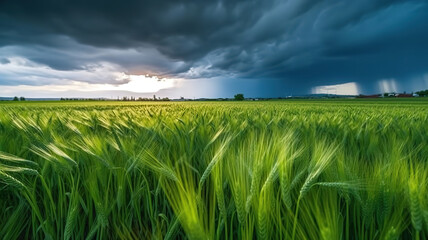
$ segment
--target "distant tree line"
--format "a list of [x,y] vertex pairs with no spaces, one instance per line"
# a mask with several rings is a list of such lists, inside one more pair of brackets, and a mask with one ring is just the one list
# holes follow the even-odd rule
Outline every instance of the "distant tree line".
[[[161,98],[154,95],[152,98],[147,98],[139,97],[137,98],[132,96],[130,97],[125,96],[121,98],[117,97],[117,101],[172,101],[167,97]],[[233,99],[224,98],[212,99],[208,99],[202,98],[197,101],[228,101],[230,100],[241,101],[245,100],[244,94],[240,93],[234,95]],[[102,98],[63,98],[63,97],[59,99],[62,101],[105,101],[110,99]],[[395,97],[401,95],[414,95],[412,94],[407,94],[404,92],[403,94],[389,93],[384,93],[382,97]],[[423,97],[428,97],[428,89],[415,92],[418,96]],[[26,101],[26,98],[22,96],[21,97],[15,96],[12,101]],[[247,98],[247,100],[269,100],[269,98]],[[192,101],[192,99],[185,99],[181,96],[180,100]],[[361,95],[358,97],[362,97],[365,95]],[[281,97],[276,99],[282,99]]]
[[158,97],[157,99],[156,95],[153,95],[153,98],[141,98],[143,97],[136,98],[132,96],[130,97],[122,97],[121,101],[169,101],[171,100],[167,97],[163,98]]
[[107,99],[101,98],[60,98],[60,101],[104,101]]
[[424,90],[416,92],[417,95],[418,93],[418,95],[423,97],[428,96],[428,89],[426,90]]
[[[128,97],[124,96],[126,97],[118,98],[117,101],[169,101],[171,100],[167,97],[163,98],[155,98],[157,97],[151,98],[143,98],[141,97],[137,98],[130,96],[132,97]],[[100,98],[60,98],[60,101],[103,101],[110,100],[112,99]]]

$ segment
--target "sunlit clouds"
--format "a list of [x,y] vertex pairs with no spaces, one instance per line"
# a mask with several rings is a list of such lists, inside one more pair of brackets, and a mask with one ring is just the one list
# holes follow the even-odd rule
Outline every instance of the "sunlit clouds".
[[171,88],[177,85],[180,79],[160,78],[156,76],[142,75],[129,75],[122,71],[120,67],[110,63],[101,63],[85,66],[85,68],[80,70],[67,71],[57,70],[21,57],[12,57],[3,60],[0,66],[0,74],[3,82],[10,81],[15,84],[0,87],[0,94],[5,95],[15,94],[19,92],[26,93],[34,91],[42,92],[50,92],[81,91],[85,92],[92,91],[127,91],[137,93],[153,93],[163,89]]
[[3,76],[0,80],[4,85],[65,85],[69,82],[83,82],[91,84],[103,83],[112,84],[123,84],[130,81],[129,76],[125,74],[120,66],[107,62],[101,62],[89,64],[81,67],[81,69],[71,70],[62,70],[54,69],[46,65],[41,64],[22,57],[11,57],[7,59],[8,63],[4,64],[0,64],[0,76]]

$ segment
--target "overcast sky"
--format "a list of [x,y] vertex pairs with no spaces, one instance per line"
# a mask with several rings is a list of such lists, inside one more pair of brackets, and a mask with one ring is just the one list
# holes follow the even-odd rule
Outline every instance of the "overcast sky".
[[150,96],[154,94],[163,97],[231,97],[239,91],[249,97],[279,97],[309,93],[366,94],[390,91],[414,91],[428,88],[428,0],[403,1],[383,0],[237,0],[212,1],[190,0],[123,0],[119,1],[103,0],[40,0],[36,1],[20,0],[1,0],[0,5],[0,96],[53,97],[89,97]]

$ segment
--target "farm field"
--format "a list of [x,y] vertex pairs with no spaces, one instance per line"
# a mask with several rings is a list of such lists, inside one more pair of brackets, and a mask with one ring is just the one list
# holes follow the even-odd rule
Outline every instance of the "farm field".
[[0,102],[0,239],[326,239],[428,239],[428,98],[417,99],[301,100],[235,102]]

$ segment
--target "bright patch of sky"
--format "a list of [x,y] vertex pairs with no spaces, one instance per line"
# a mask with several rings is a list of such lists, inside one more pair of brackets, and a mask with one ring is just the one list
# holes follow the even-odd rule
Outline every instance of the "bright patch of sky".
[[358,84],[355,82],[349,82],[349,83],[330,85],[318,86],[313,88],[312,91],[313,94],[326,94],[345,95],[357,95],[360,93],[358,88]]

